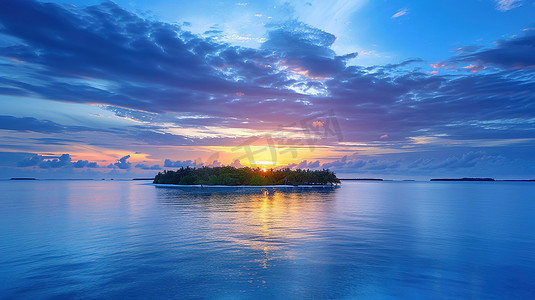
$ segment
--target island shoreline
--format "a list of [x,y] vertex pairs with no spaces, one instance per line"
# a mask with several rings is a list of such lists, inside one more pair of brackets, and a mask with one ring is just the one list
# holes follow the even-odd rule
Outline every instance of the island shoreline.
[[297,186],[291,185],[261,185],[257,186],[249,185],[238,185],[234,186],[226,185],[190,185],[168,184],[162,184],[148,183],[143,185],[149,185],[159,187],[166,187],[179,188],[183,187],[192,188],[202,188],[200,189],[209,188],[336,188],[342,185],[295,185]]

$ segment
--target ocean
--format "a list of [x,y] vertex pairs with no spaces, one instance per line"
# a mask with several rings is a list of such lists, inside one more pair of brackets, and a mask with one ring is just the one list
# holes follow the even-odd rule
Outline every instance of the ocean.
[[47,298],[86,299],[404,299],[533,299],[535,292],[535,182],[344,182],[341,187],[330,189],[282,189],[267,193],[219,189],[190,190],[157,187],[138,181],[0,181],[0,299],[43,299]]

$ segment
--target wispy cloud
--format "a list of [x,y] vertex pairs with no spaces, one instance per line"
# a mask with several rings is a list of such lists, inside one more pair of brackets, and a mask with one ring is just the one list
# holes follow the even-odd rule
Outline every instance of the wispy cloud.
[[496,2],[496,9],[500,11],[508,11],[515,8],[522,6],[521,0],[495,0]]
[[406,8],[402,8],[404,9],[401,9],[393,15],[392,14],[391,18],[398,18],[404,15],[408,14],[408,9]]
[[369,50],[363,50],[358,53],[361,55],[371,55],[375,53],[375,52],[376,51],[372,50],[367,51]]
[[473,73],[476,73],[487,68],[486,66],[480,65],[469,65],[464,67],[464,68]]

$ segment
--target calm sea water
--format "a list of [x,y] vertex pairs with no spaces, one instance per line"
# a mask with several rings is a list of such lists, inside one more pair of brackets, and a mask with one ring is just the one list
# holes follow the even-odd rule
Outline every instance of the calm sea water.
[[380,299],[534,299],[535,291],[535,183],[477,182],[345,182],[341,188],[330,190],[283,191],[268,195],[258,193],[190,193],[170,188],[159,188],[134,181],[0,181],[0,299],[80,298],[130,298],[295,299],[299,298]]

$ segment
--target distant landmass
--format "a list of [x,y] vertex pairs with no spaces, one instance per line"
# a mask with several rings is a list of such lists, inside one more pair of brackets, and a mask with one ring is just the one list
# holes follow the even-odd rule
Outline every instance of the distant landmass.
[[507,180],[497,180],[495,181],[510,182],[535,182],[535,179],[522,180],[520,179],[511,179]]
[[438,179],[432,179],[429,181],[496,181],[495,179],[491,178],[442,178]]
[[383,181],[383,179],[377,178],[343,178],[342,180],[342,178],[339,180],[346,181]]
[[10,178],[10,180],[37,180],[36,178],[22,177],[12,177],[14,178]]
[[294,170],[290,170],[289,168],[277,170],[263,170],[259,168],[251,168],[247,167],[241,168],[235,168],[228,165],[223,167],[181,168],[175,171],[167,171],[159,172],[154,178],[153,183],[158,184],[189,185],[207,185],[246,186],[281,185],[335,185],[340,184],[340,180],[336,177],[335,173],[327,169],[319,170],[300,169]]

